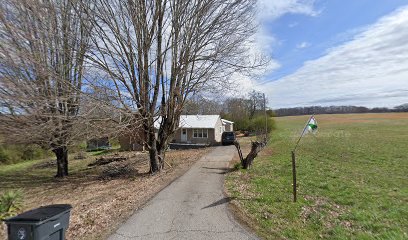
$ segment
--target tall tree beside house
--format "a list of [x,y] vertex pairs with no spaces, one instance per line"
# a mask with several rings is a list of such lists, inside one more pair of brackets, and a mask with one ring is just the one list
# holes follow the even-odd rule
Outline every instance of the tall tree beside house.
[[195,95],[190,97],[185,101],[185,102],[183,110],[183,114],[190,115],[217,115],[221,113],[223,109],[223,102],[219,99],[208,99],[200,95]]
[[[218,105],[222,109],[221,114],[222,118],[230,120],[234,122],[234,130],[247,131],[251,132],[264,133],[265,127],[265,115],[267,115],[268,132],[274,128],[274,122],[272,118],[271,118],[273,114],[272,110],[265,110],[268,99],[264,99],[264,94],[258,91],[252,90],[245,96],[237,97],[231,97],[220,103],[219,100],[213,100],[212,104]],[[197,103],[193,102],[192,106],[202,107]]]
[[[249,41],[256,29],[254,18],[255,0],[150,0],[146,1],[96,0],[92,8],[87,9],[89,16],[93,17],[94,34],[93,39],[94,49],[89,56],[95,67],[107,73],[109,80],[116,89],[116,96],[128,113],[129,119],[142,124],[146,143],[150,157],[151,172],[155,173],[163,167],[165,150],[178,127],[179,118],[186,100],[188,96],[210,86],[228,85],[230,75],[234,72],[248,71],[265,63],[262,59],[253,60],[248,53],[250,45]],[[159,124],[157,138],[155,136],[155,122]]]
[[79,112],[85,62],[85,55],[89,48],[89,23],[82,11],[83,4],[75,0],[41,0],[37,1],[3,0],[0,4],[0,115],[0,135],[7,136],[6,140],[19,143],[34,143],[51,150],[55,153],[57,160],[57,172],[56,177],[63,177],[68,175],[68,149],[74,138],[79,136],[80,132],[75,130],[80,119]]
[[248,94],[249,96],[249,113],[250,113],[249,117],[250,119],[254,118],[256,114],[260,114],[259,113],[264,111],[266,107],[265,104],[268,102],[264,100],[264,95],[262,92],[258,92],[258,91],[253,90]]

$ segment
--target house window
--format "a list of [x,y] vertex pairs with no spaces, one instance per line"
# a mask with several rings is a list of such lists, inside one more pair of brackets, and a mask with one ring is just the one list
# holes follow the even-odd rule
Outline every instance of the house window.
[[193,138],[208,138],[208,129],[193,129]]

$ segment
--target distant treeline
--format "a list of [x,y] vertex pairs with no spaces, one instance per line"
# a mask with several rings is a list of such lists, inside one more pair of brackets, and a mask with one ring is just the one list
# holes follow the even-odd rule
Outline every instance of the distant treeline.
[[329,106],[325,107],[321,106],[299,107],[291,108],[282,108],[274,110],[275,116],[289,116],[300,115],[323,114],[333,114],[356,113],[373,113],[396,112],[408,112],[408,103],[391,108],[380,107],[370,108],[359,106]]

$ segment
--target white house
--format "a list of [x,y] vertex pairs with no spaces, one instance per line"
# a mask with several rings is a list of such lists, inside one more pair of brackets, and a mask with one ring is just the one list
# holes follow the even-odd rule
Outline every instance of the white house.
[[232,129],[233,122],[227,120],[221,119],[220,115],[182,115],[180,118],[180,122],[178,131],[175,134],[173,141],[175,143],[207,144],[211,145],[216,144],[221,142],[221,137],[222,133],[228,129]]

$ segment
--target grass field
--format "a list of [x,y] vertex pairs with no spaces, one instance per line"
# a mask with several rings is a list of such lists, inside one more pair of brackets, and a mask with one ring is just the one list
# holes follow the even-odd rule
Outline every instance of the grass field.
[[272,134],[269,145],[255,161],[252,169],[248,171],[240,170],[228,174],[226,185],[227,191],[232,197],[234,205],[241,209],[248,218],[249,223],[264,239],[408,239],[408,113],[396,113],[394,114],[358,114],[336,115],[317,115],[319,130],[315,136],[311,134],[305,136],[297,150],[298,203],[292,203],[292,173],[290,152],[309,116],[283,117],[276,118],[277,128]]

